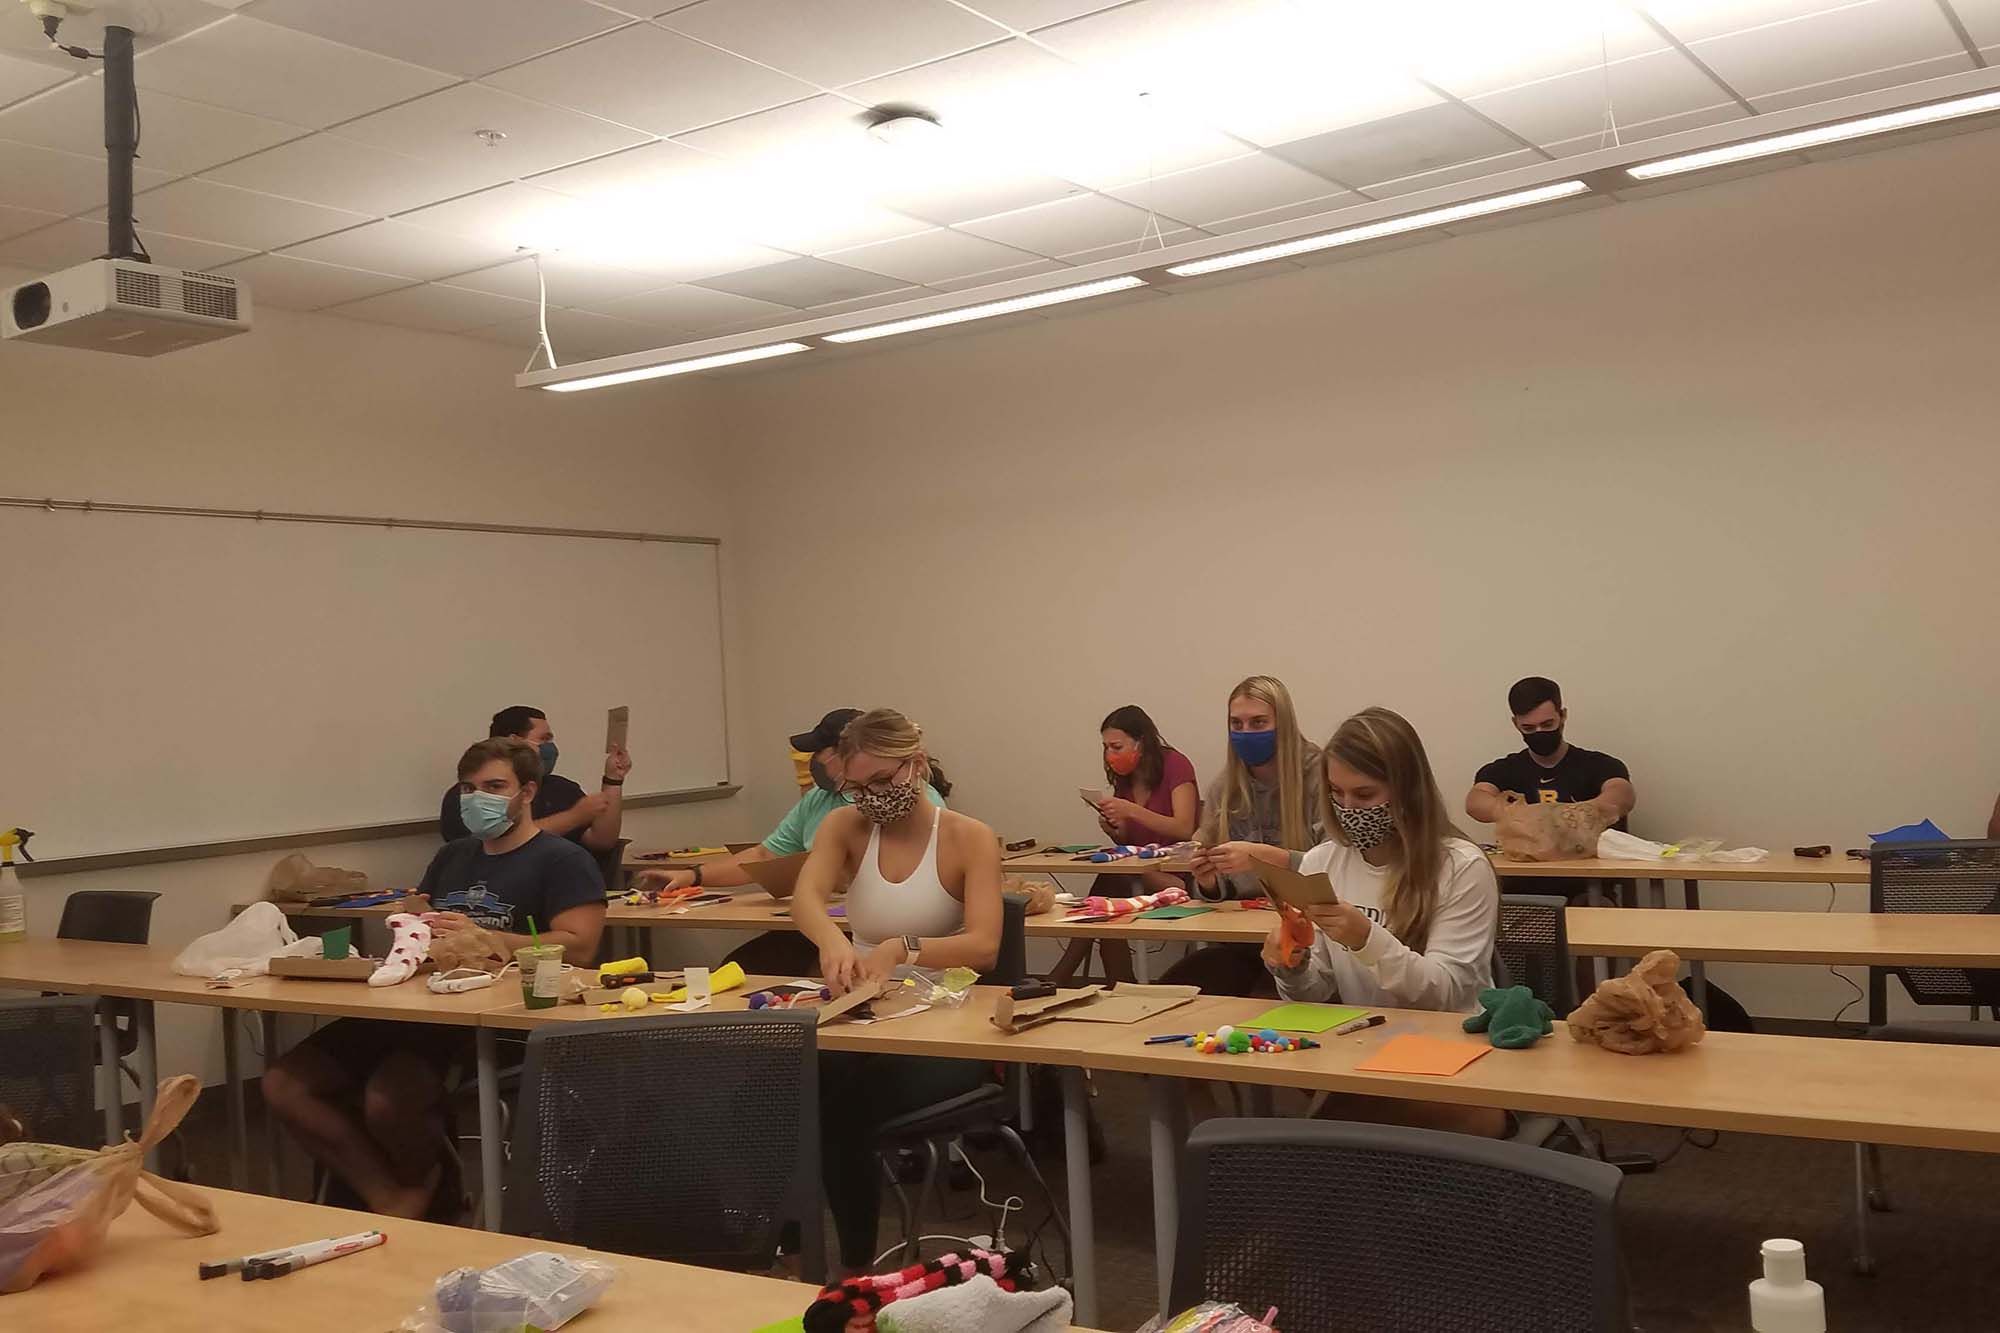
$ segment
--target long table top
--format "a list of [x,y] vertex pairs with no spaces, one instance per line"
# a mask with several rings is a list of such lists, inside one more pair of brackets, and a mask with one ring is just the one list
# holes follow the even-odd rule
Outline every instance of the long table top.
[[[598,1305],[571,1325],[581,1333],[634,1333],[671,1327],[681,1333],[740,1333],[800,1315],[811,1301],[815,1289],[799,1282],[706,1269],[431,1223],[404,1220],[218,1189],[203,1189],[217,1209],[222,1230],[210,1237],[186,1237],[133,1205],[113,1225],[104,1251],[90,1268],[46,1279],[26,1292],[0,1298],[11,1328],[64,1330],[68,1333],[184,1333],[281,1328],[291,1333],[342,1333],[393,1328],[428,1301],[436,1278],[460,1266],[488,1266],[543,1249],[596,1258],[616,1266],[617,1277]],[[266,1283],[247,1283],[235,1278],[199,1281],[198,1262],[376,1228],[388,1233],[382,1246]]]
[[[1529,1051],[1491,1051],[1452,1078],[1361,1071],[1354,1066],[1395,1035],[1415,1033],[1484,1045],[1484,1038],[1463,1034],[1458,1015],[1384,1009],[1389,1023],[1306,1052],[1271,1056],[1203,1056],[1180,1046],[1145,1046],[1143,1037],[1248,1024],[1269,1006],[1262,1000],[1204,996],[1146,1022],[1126,1026],[1061,1020],[1009,1035],[989,1021],[998,988],[980,987],[961,1008],[932,1010],[869,1024],[829,1023],[818,1034],[823,1047],[1073,1067],[1354,1093],[1692,1127],[2000,1153],[2000,1050],[1717,1032],[1693,1049],[1670,1056],[1627,1057],[1575,1042],[1561,1029]],[[375,991],[360,984],[269,979],[261,992],[189,990],[168,974],[169,951],[134,945],[93,944],[79,952],[30,941],[0,947],[0,984],[209,1005],[350,1014],[365,1004],[373,1017],[464,1024],[523,1031],[552,1022],[619,1022],[588,1004],[529,1011],[509,986],[440,998],[414,982]],[[753,978],[745,989],[715,997],[715,1010],[743,1007],[748,991],[782,978]]]
[[1494,867],[1500,879],[1537,878],[1824,884],[1867,884],[1870,879],[1870,863],[1837,853],[1821,858],[1809,858],[1777,852],[1760,862],[1733,863],[1698,860],[1639,861],[1591,858],[1548,862],[1518,862],[1492,857]]

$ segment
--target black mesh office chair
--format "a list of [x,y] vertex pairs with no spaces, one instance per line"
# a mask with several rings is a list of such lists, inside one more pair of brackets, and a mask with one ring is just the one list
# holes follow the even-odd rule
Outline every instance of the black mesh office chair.
[[[1066,1257],[1071,1251],[1068,1223],[1026,1145],[1009,1119],[1019,1102],[1020,1066],[1009,1066],[1006,1081],[987,1084],[972,1091],[887,1121],[877,1132],[878,1154],[920,1148],[926,1155],[925,1172],[913,1195],[884,1167],[898,1196],[904,1232],[905,1262],[914,1261],[918,1247],[918,1214],[925,1198],[941,1204],[938,1189],[942,1143],[970,1133],[991,1132],[1036,1183],[1064,1241]],[[1007,893],[1003,898],[1003,924],[1001,942],[994,967],[979,977],[982,984],[1011,986],[1027,979],[1025,925],[1027,898]]]
[[0,1001],[0,1105],[11,1109],[27,1132],[29,1140],[97,1149],[104,1146],[103,1124],[96,1113],[96,1083],[98,1002],[88,997],[60,996]]
[[[1542,1333],[1626,1333],[1630,1325],[1614,1216],[1621,1174],[1613,1166],[1513,1144],[1409,1127],[1306,1120],[1225,1119],[1206,1122],[1191,1134],[1185,1153],[1170,1306],[1179,1310],[1204,1299],[1227,1300],[1260,1312],[1275,1305],[1284,1327],[1327,1333],[1482,1333],[1502,1329],[1532,1329]],[[1504,1259],[1491,1249],[1496,1235],[1508,1240]]]
[[[1574,964],[1569,951],[1566,926],[1567,901],[1559,896],[1502,894],[1494,954],[1495,986],[1525,985],[1555,1011],[1557,1024],[1577,1006]],[[1547,1148],[1567,1136],[1586,1156],[1603,1157],[1602,1141],[1579,1117],[1538,1114],[1519,1114],[1510,1140]]]
[[812,1279],[825,1271],[815,1014],[802,1011],[643,1016],[596,1024],[550,1024],[529,1036],[502,1221],[508,1233],[720,1268],[763,1269],[773,1263],[785,1223],[799,1224],[805,1273]]
[[[57,938],[143,945],[150,943],[150,918],[158,892],[123,890],[85,890],[73,892],[66,897],[57,932]],[[137,1008],[148,1001],[118,999],[102,1001],[101,1012],[116,1026],[120,1070],[138,1086],[138,1076],[125,1062],[137,1050]],[[140,1089],[142,1097],[150,1090]]]

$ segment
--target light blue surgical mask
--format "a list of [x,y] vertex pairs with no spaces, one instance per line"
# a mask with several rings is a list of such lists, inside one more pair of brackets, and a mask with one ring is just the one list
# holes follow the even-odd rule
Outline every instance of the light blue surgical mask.
[[487,792],[474,791],[460,793],[459,802],[461,818],[469,833],[483,839],[493,839],[502,836],[514,826],[515,821],[510,812],[511,798]]
[[558,746],[552,741],[544,741],[538,747],[538,752],[542,765],[544,775],[552,773],[556,765],[559,754]]

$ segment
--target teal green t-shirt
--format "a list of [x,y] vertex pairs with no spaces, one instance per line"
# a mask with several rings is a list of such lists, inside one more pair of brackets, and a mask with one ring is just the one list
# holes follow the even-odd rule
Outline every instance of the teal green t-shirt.
[[[773,832],[761,844],[774,857],[793,855],[810,850],[818,827],[827,815],[842,806],[852,804],[849,799],[839,794],[816,787],[804,794]],[[926,797],[931,804],[942,807],[945,803],[941,796],[927,784],[924,789]]]

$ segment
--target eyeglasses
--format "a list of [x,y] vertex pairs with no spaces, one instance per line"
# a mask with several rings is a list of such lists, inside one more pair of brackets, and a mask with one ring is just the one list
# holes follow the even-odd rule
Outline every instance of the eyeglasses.
[[877,796],[885,796],[904,784],[899,777],[909,765],[907,761],[888,777],[863,786],[843,783],[839,789],[839,794],[850,799],[866,794]]

